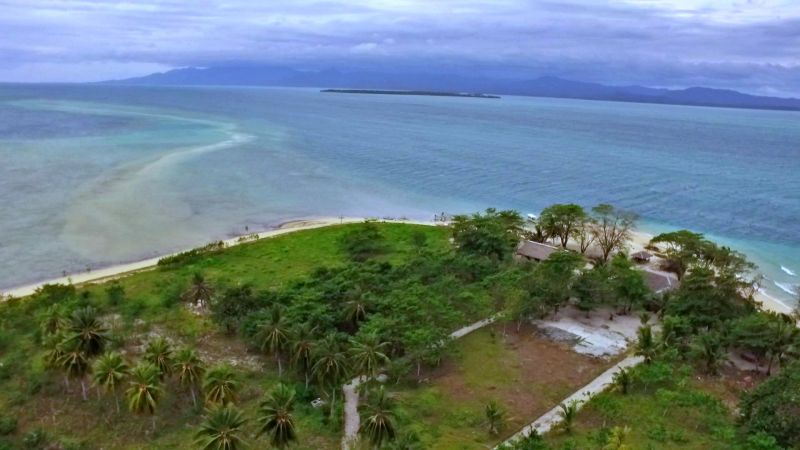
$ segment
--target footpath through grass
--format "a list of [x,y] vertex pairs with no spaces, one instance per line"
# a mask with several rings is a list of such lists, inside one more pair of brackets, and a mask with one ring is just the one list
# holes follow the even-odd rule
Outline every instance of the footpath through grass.
[[681,364],[661,361],[648,365],[641,365],[634,369],[634,381],[625,395],[618,389],[606,391],[593,398],[579,413],[570,431],[556,430],[546,435],[544,440],[549,445],[538,449],[602,449],[607,443],[614,427],[627,430],[624,442],[630,449],[657,450],[726,450],[743,448],[741,433],[737,430],[732,405],[726,403],[725,399],[735,399],[738,389],[735,379],[740,373],[732,370],[721,378],[714,379],[697,377],[692,369]]
[[[397,395],[398,419],[401,428],[415,431],[427,448],[449,450],[491,448],[556,405],[563,399],[605,370],[612,362],[577,354],[566,346],[535,335],[532,326],[523,326],[518,333],[514,325],[507,326],[505,338],[501,323],[474,332],[454,343],[455,354],[445,359],[442,365],[421,375],[421,384],[408,383],[391,389]],[[505,412],[505,424],[497,435],[489,433],[485,410],[490,401],[496,402]]]

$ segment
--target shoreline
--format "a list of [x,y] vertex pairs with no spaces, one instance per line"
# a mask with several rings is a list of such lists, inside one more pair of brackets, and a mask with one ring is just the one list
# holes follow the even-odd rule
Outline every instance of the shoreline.
[[[185,252],[198,247],[194,247],[175,252],[131,262],[111,265],[93,270],[27,284],[0,291],[0,299],[25,297],[31,295],[38,289],[47,284],[70,284],[79,285],[87,283],[100,283],[108,281],[124,276],[156,267],[159,260],[163,258]],[[226,248],[294,232],[342,224],[358,223],[373,219],[364,217],[321,217],[297,219],[282,222],[272,229],[244,234],[221,240]],[[401,223],[436,226],[435,222],[426,222],[409,220],[377,219],[382,222]]]
[[[792,314],[794,308],[780,300],[773,297],[763,291],[763,288],[759,287],[754,294],[754,298],[763,310],[784,314]],[[631,253],[647,249],[644,248],[654,236],[653,234],[638,230],[632,231],[632,238],[629,247]]]
[[[94,270],[31,283],[6,290],[0,290],[0,300],[22,297],[31,295],[38,289],[47,284],[72,284],[79,285],[87,283],[101,283],[134,273],[155,268],[160,259],[187,251],[193,248],[179,251],[128,263],[116,264]],[[318,228],[341,224],[357,223],[372,219],[365,217],[311,217],[288,220],[280,223],[272,229],[235,236],[221,240],[226,247],[230,247],[293,232]],[[791,306],[767,294],[759,287],[754,294],[754,298],[764,310],[785,314],[790,314],[794,311]],[[631,235],[631,241],[628,248],[631,253],[645,249],[653,235],[644,231],[634,230]],[[376,219],[382,222],[436,226],[438,222],[395,219]]]

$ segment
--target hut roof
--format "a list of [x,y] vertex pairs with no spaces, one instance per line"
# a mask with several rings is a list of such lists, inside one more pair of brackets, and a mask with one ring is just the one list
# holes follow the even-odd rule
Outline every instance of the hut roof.
[[559,250],[558,248],[545,244],[526,240],[522,242],[518,245],[516,253],[518,255],[537,260],[545,260],[553,253]]
[[650,253],[646,251],[643,250],[632,254],[631,257],[635,259],[642,260],[649,260],[653,255]]
[[671,275],[665,273],[649,270],[645,270],[645,282],[647,285],[653,292],[658,293],[678,287],[679,281]]

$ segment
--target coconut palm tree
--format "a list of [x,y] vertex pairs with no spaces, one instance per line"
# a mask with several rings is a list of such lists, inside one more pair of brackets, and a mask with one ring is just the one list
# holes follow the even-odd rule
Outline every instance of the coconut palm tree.
[[385,394],[384,388],[381,386],[377,391],[368,396],[368,400],[363,409],[359,434],[366,437],[374,448],[379,448],[384,444],[394,439],[396,434],[393,424],[393,415],[391,411],[391,401]]
[[360,289],[358,289],[348,295],[349,299],[343,304],[344,308],[345,318],[353,327],[357,327],[358,323],[366,318],[369,301],[367,297],[363,294]]
[[335,334],[329,334],[317,345],[313,353],[314,363],[312,367],[312,373],[317,379],[320,385],[329,389],[331,401],[330,405],[332,418],[335,409],[336,393],[341,383],[347,375],[348,371],[348,363],[344,352],[342,351],[340,343]]
[[289,332],[289,325],[282,312],[281,306],[274,306],[270,312],[270,317],[266,320],[260,323],[255,338],[261,351],[275,355],[279,370],[279,376],[282,376],[282,352],[287,345]]
[[270,444],[275,448],[283,449],[293,442],[297,440],[293,414],[295,395],[294,390],[281,383],[276,386],[264,402],[259,405],[258,420],[261,433],[270,435]]
[[173,368],[173,353],[171,344],[163,337],[158,338],[149,342],[144,353],[144,359],[152,364],[158,369],[160,378],[162,379],[171,373]]
[[190,348],[182,348],[175,356],[174,361],[173,370],[182,386],[189,388],[192,397],[193,405],[197,407],[197,389],[200,385],[205,371],[205,365],[195,350]]
[[198,446],[204,450],[236,450],[244,448],[245,444],[243,439],[244,431],[243,427],[247,421],[242,411],[231,405],[224,406],[218,405],[207,411],[205,419],[201,424],[196,436]]
[[312,357],[316,343],[315,338],[316,327],[312,327],[307,323],[304,323],[292,329],[289,336],[291,344],[291,364],[302,371],[305,379],[305,387],[308,388],[313,358]]
[[45,347],[44,362],[46,367],[52,369],[61,369],[60,359],[63,354],[67,340],[63,333],[58,333],[45,337],[43,346]]
[[68,318],[64,313],[63,309],[57,305],[53,305],[48,308],[42,316],[41,328],[44,336],[49,336],[57,334],[67,328],[69,324]]
[[707,332],[697,336],[692,342],[690,346],[689,352],[692,357],[701,362],[706,373],[710,375],[714,375],[718,374],[719,368],[728,357],[727,347],[724,339],[719,333],[713,332]]
[[142,362],[132,370],[128,388],[126,394],[129,410],[136,414],[151,415],[153,420],[153,431],[155,431],[155,411],[163,394],[163,390],[160,386],[160,373],[158,368],[149,362]]
[[638,340],[635,347],[635,355],[643,357],[646,364],[651,363],[657,352],[658,347],[653,335],[651,326],[647,325],[639,328],[637,333],[638,335]]
[[112,393],[115,403],[117,413],[120,413],[119,399],[116,391],[124,379],[129,373],[129,367],[119,353],[115,352],[111,352],[103,355],[94,363],[93,376],[95,385],[101,387],[107,393]]
[[562,403],[558,405],[560,410],[558,412],[562,420],[561,424],[561,428],[567,433],[571,433],[574,422],[577,416],[578,408],[578,402],[574,400],[567,404]]
[[94,308],[88,306],[77,310],[71,316],[67,330],[68,332],[68,339],[75,342],[80,350],[84,352],[89,359],[102,353],[108,340],[108,330],[98,318]]
[[769,358],[767,370],[767,376],[771,375],[772,366],[776,360],[781,364],[784,364],[787,355],[800,350],[800,331],[794,319],[790,315],[780,314],[777,319],[771,322],[768,332],[769,340]]
[[629,390],[633,380],[633,376],[631,370],[627,368],[621,368],[618,372],[614,374],[613,379],[614,384],[619,390],[623,395],[627,394]]
[[209,404],[224,405],[235,402],[239,387],[239,381],[236,373],[229,365],[220,365],[210,369],[206,374],[203,388],[206,393],[206,402]]
[[363,375],[368,379],[373,379],[378,375],[378,371],[381,366],[389,362],[389,358],[384,352],[389,345],[387,342],[381,342],[377,334],[371,333],[359,337],[358,339],[351,340],[352,345],[350,351],[351,358],[358,374]]
[[91,368],[89,358],[87,354],[83,349],[80,341],[74,340],[68,340],[63,342],[62,352],[58,360],[58,364],[64,371],[68,379],[79,379],[81,384],[83,401],[87,400],[87,393],[85,381],[85,376],[89,373]]
[[496,436],[504,426],[505,422],[505,412],[493,399],[485,406],[485,414],[487,421],[489,433]]
[[389,450],[424,450],[426,447],[422,443],[419,437],[415,432],[412,431],[395,438],[386,448]]
[[629,450],[632,448],[624,443],[630,431],[629,427],[620,427],[616,426],[618,427],[613,427],[606,443],[602,450]]
[[203,308],[210,303],[214,290],[206,281],[204,277],[201,273],[198,272],[194,274],[190,285],[182,295],[183,300],[194,304],[198,307]]

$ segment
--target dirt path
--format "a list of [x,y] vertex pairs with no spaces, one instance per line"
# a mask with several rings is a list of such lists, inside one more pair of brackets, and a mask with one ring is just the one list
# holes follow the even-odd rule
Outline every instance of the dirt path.
[[[358,437],[358,431],[360,427],[360,416],[358,412],[359,396],[358,391],[358,387],[366,381],[366,377],[362,376],[353,379],[342,387],[345,401],[344,408],[344,432],[341,446],[342,450],[348,450],[356,448]],[[451,333],[449,337],[453,339],[458,339],[466,335],[492,323],[497,319],[497,315],[474,323],[459,329]],[[383,383],[386,379],[385,375],[380,375],[377,380]]]
[[[608,388],[613,382],[613,377],[620,369],[632,367],[642,362],[644,358],[636,356],[630,356],[621,361],[604,372],[585,386],[562,401],[566,406],[574,401],[579,409],[590,399],[594,396]],[[535,430],[540,434],[546,433],[552,429],[561,422],[560,408],[556,406],[533,422],[522,429],[500,445],[509,444],[522,439],[528,436]]]

